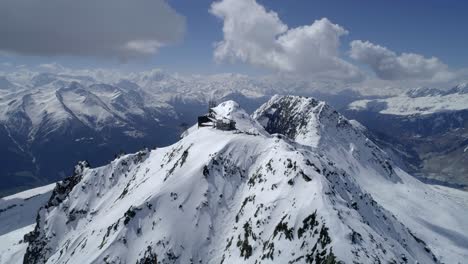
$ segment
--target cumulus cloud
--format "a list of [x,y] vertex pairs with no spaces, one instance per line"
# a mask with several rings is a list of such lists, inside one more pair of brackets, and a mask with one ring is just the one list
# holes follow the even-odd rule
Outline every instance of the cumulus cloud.
[[223,29],[224,39],[215,46],[214,56],[217,61],[223,61],[228,60],[233,61],[237,60],[254,65],[268,68],[279,71],[317,77],[323,77],[339,79],[359,79],[362,75],[357,68],[339,57],[339,51],[340,37],[348,33],[344,28],[331,22],[326,18],[316,21],[310,25],[292,28],[283,23],[275,12],[268,11],[254,0],[223,0],[212,4],[210,12],[224,21]]
[[39,55],[43,56],[58,55],[113,57],[125,59],[152,54],[156,53],[160,47],[180,40],[185,30],[185,19],[174,10],[163,0],[37,0],[1,0],[0,5],[0,52],[5,52],[26,55]]
[[448,70],[448,66],[435,57],[427,58],[421,55],[412,53],[403,53],[399,55],[385,47],[377,45],[367,41],[356,40],[351,42],[350,57],[369,66],[381,80],[397,80],[420,79],[439,81],[448,80],[454,78],[454,74]]

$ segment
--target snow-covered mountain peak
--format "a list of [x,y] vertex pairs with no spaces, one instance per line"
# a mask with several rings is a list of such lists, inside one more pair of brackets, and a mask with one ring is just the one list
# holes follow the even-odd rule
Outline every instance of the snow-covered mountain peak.
[[[320,138],[318,134],[318,126],[317,113],[324,104],[312,98],[301,97],[297,96],[282,96],[276,95],[254,112],[253,117],[255,119],[270,133],[276,133],[284,135],[300,143],[301,143],[302,139],[307,140],[309,145],[317,146]],[[308,140],[302,137],[308,135]]]
[[461,83],[457,85],[448,91],[447,94],[455,94],[464,95],[468,94],[468,82],[464,82],[466,83]]
[[267,135],[267,134],[261,125],[259,125],[256,121],[252,119],[248,113],[243,109],[240,106],[236,101],[229,100],[219,104],[219,105],[211,109],[216,117],[216,119],[223,120],[231,120],[235,122],[236,130],[247,133]]
[[[48,203],[39,211],[35,230],[26,236],[28,246],[25,256],[25,263],[185,263],[341,263],[440,263],[440,256],[448,263],[457,263],[468,255],[462,244],[467,238],[458,231],[468,227],[463,216],[464,205],[452,202],[444,196],[381,159],[386,155],[376,147],[357,129],[332,108],[312,98],[288,96],[276,96],[249,117],[234,101],[227,101],[213,108],[216,118],[225,118],[235,121],[237,130],[225,131],[210,127],[192,127],[191,132],[173,145],[119,157],[106,166],[91,169],[87,163],[78,163],[74,175],[57,185]],[[267,133],[247,133],[244,129],[261,128],[257,120],[262,121],[267,131],[280,128],[289,134],[272,136]],[[307,140],[311,131],[320,134],[319,145],[313,146]],[[431,225],[423,221],[433,218]]]
[[271,100],[259,108],[252,116],[264,127],[267,132],[283,134],[299,144],[312,147],[324,152],[338,164],[343,169],[356,167],[358,163],[364,165],[375,172],[376,177],[382,177],[393,182],[399,182],[400,180],[393,170],[392,163],[386,153],[366,137],[362,128],[352,123],[326,103],[315,99],[297,96],[274,96]]
[[441,90],[434,88],[422,87],[418,87],[408,90],[406,93],[407,96],[412,98],[430,96],[439,96],[444,94],[445,93]]
[[[418,238],[363,190],[351,176],[322,154],[280,138],[218,130],[207,126],[194,131],[172,146],[120,157],[106,166],[94,169],[80,163],[73,176],[57,186],[50,201],[38,214],[36,229],[27,236],[29,244],[25,257],[26,263],[79,263],[85,259],[89,262],[102,262],[149,263],[156,260],[161,263],[286,263],[290,262],[321,263],[337,263],[340,259],[347,262],[398,261],[438,263],[437,259],[423,241]],[[221,115],[233,117],[240,111],[234,102],[226,102],[215,108]]]
[[465,83],[462,83],[458,85],[460,87],[458,88],[464,89],[468,89],[468,82],[463,82]]
[[245,112],[239,105],[236,101],[229,100],[219,104],[219,105],[211,109],[215,111],[216,116],[219,118],[223,118],[230,119],[235,113],[240,112],[242,113]]
[[278,133],[286,136],[301,144],[316,147],[326,144],[326,140],[336,140],[338,135],[343,137],[347,137],[349,133],[356,133],[356,131],[346,118],[339,113],[326,103],[309,97],[295,96],[283,96],[275,95],[272,99],[260,107],[252,116],[270,133]]

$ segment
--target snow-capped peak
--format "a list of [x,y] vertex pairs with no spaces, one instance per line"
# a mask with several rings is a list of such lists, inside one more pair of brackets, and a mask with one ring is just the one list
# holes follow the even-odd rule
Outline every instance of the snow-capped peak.
[[396,182],[400,180],[393,170],[390,159],[384,151],[367,138],[362,129],[354,125],[343,116],[326,103],[311,98],[296,96],[274,96],[271,100],[259,108],[253,115],[256,120],[263,125],[267,132],[283,134],[298,143],[315,148],[327,153],[330,158],[334,158],[341,168],[345,169],[349,167],[354,167],[358,164],[365,164],[376,171],[377,177],[381,177]]
[[238,131],[256,134],[260,134],[264,135],[269,134],[265,132],[262,126],[261,126],[254,120],[250,116],[245,110],[240,107],[238,103],[231,100],[229,100],[219,104],[219,105],[213,108],[212,109],[217,119],[233,120],[235,122],[235,126]]
[[461,83],[457,85],[448,91],[446,94],[456,94],[463,95],[468,94],[468,82],[464,83]]
[[406,93],[407,96],[413,98],[419,97],[434,96],[438,96],[443,94],[445,93],[441,90],[434,88],[422,87],[419,87],[408,90]]
[[278,133],[286,136],[301,144],[316,147],[324,147],[331,142],[333,146],[340,141],[348,141],[357,135],[362,136],[361,129],[357,129],[343,116],[326,103],[309,97],[293,96],[282,96],[276,95],[254,112],[253,117],[270,133]]
[[[440,256],[448,263],[455,263],[465,258],[468,251],[458,242],[467,238],[456,231],[468,227],[459,211],[465,209],[464,205],[451,202],[443,195],[415,180],[397,168],[386,167],[392,172],[379,171],[373,162],[386,155],[366,144],[368,140],[338,113],[324,103],[310,98],[276,96],[256,112],[254,117],[262,122],[267,131],[286,132],[286,136],[241,132],[259,126],[256,120],[251,118],[234,101],[227,101],[213,108],[217,118],[235,120],[238,131],[225,131],[210,127],[196,128],[174,145],[119,157],[104,167],[90,168],[87,163],[79,163],[73,176],[57,185],[48,203],[38,212],[36,229],[25,237],[29,243],[24,259],[25,263],[233,263],[440,263]],[[307,133],[321,133],[317,146],[309,146]],[[385,193],[392,193],[411,206],[407,209],[393,198],[389,200]],[[434,218],[428,226],[420,217]],[[378,157],[373,160],[366,160],[373,155]],[[449,219],[436,218],[442,214]],[[366,154],[367,149],[372,149],[372,154]],[[326,138],[325,132],[333,133]]]
[[255,119],[270,133],[278,133],[290,137],[298,142],[307,141],[309,145],[317,146],[320,138],[318,134],[318,118],[317,114],[323,106],[325,104],[312,98],[293,96],[284,96],[276,95],[254,112],[253,117]]

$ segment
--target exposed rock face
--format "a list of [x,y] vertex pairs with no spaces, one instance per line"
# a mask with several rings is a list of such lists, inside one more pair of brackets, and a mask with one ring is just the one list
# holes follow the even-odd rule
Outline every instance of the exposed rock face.
[[[70,193],[73,189],[82,179],[84,170],[90,167],[87,161],[81,161],[75,167],[73,176],[68,177],[62,182],[58,182],[53,190],[49,201],[41,208],[40,208],[36,218],[36,226],[34,230],[24,236],[24,241],[30,243],[24,257],[24,263],[42,263],[46,262],[48,256],[47,251],[53,250],[46,244],[49,239],[44,233],[41,233],[41,229],[47,224],[47,220],[44,218],[49,208],[53,208],[58,206],[66,199],[67,199]],[[72,211],[69,217],[74,220],[75,217]],[[88,212],[81,210],[79,210],[83,214]]]

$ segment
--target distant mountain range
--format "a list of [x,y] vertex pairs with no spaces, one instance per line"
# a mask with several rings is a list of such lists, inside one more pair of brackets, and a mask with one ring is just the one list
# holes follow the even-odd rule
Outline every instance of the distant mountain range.
[[[128,82],[122,82],[114,85],[95,83],[88,79],[45,74],[32,77],[30,86],[14,85],[3,79],[3,87],[0,91],[0,141],[4,147],[0,150],[4,165],[0,170],[0,185],[2,190],[18,187],[31,186],[59,180],[70,174],[70,165],[81,159],[89,159],[99,165],[111,159],[113,155],[123,150],[135,150],[147,146],[166,144],[177,139],[177,134],[173,132],[180,123],[172,107],[151,94]],[[149,137],[156,132],[166,137]]]
[[426,115],[443,112],[450,112],[464,110],[468,109],[468,83],[464,83],[456,86],[451,89],[446,91],[433,88],[418,88],[409,90],[404,95],[378,99],[364,100],[360,100],[353,102],[349,105],[349,110],[362,111],[369,111],[376,112],[383,114],[407,116],[414,115]]
[[356,119],[366,126],[373,135],[375,140],[384,148],[395,154],[396,159],[401,159],[402,164],[407,170],[421,178],[431,182],[451,184],[455,186],[467,188],[468,184],[468,84],[464,83],[447,90],[424,88],[413,89],[400,96],[368,100],[358,100],[350,104],[344,111],[347,117]]
[[[77,161],[86,159],[92,164],[97,166],[107,163],[117,154],[124,152],[133,152],[144,147],[165,146],[176,142],[183,131],[201,114],[207,111],[207,103],[211,98],[220,101],[230,99],[236,100],[250,113],[268,99],[272,93],[286,93],[307,94],[311,89],[309,83],[292,79],[278,77],[264,78],[253,78],[236,74],[223,74],[208,76],[185,76],[171,75],[158,70],[136,74],[109,77],[90,74],[16,72],[0,78],[0,144],[5,147],[0,148],[0,155],[3,164],[0,168],[0,196],[10,193],[60,180],[72,173],[70,169]],[[357,93],[349,92],[344,96],[317,93],[327,99],[340,105],[345,105],[354,99],[361,98]]]
[[123,151],[135,151],[144,147],[163,146],[175,142],[182,131],[186,129],[187,122],[193,122],[198,114],[206,111],[206,98],[218,91],[217,98],[230,95],[242,101],[244,95],[226,90],[216,89],[217,81],[196,83],[177,79],[159,72],[150,75],[136,78],[132,80],[123,79],[111,84],[100,82],[89,76],[76,76],[60,74],[36,74],[27,79],[22,79],[20,83],[14,83],[3,76],[0,80],[0,136],[2,164],[0,171],[0,192],[7,193],[59,180],[70,174],[70,169],[78,160],[85,159],[96,165],[104,164]]
[[466,109],[468,105],[467,84],[461,84],[449,90],[422,88],[412,90],[401,96],[391,97],[376,97],[364,96],[353,90],[339,90],[336,83],[316,84],[282,76],[258,77],[254,78],[237,74],[223,74],[207,76],[182,76],[156,70],[137,74],[115,75],[95,73],[47,73],[19,72],[8,74],[0,78],[0,155],[3,166],[0,166],[0,196],[63,179],[72,173],[70,168],[80,160],[87,160],[94,166],[104,165],[117,155],[126,152],[133,152],[144,147],[166,146],[177,141],[181,133],[201,114],[206,111],[209,99],[220,101],[231,99],[236,101],[250,114],[274,94],[290,94],[310,96],[326,101],[352,119],[357,119],[368,128],[367,133],[382,147],[394,153],[394,160],[402,160],[399,164],[420,177],[461,187],[468,184],[466,169]]
[[[274,96],[250,115],[234,101],[225,101],[213,109],[214,118],[234,120],[237,128],[229,132],[208,127],[191,126],[174,145],[152,150],[145,149],[133,154],[119,156],[105,166],[92,168],[86,161],[78,162],[72,175],[52,188],[48,186],[4,198],[0,203],[0,226],[8,227],[0,236],[0,263],[329,263],[462,263],[468,256],[467,193],[456,189],[424,184],[403,171],[388,154],[366,136],[366,130],[358,122],[347,119],[327,103],[310,98],[294,96]],[[29,211],[42,205],[33,221]],[[24,215],[22,222],[15,222],[14,215]]]

